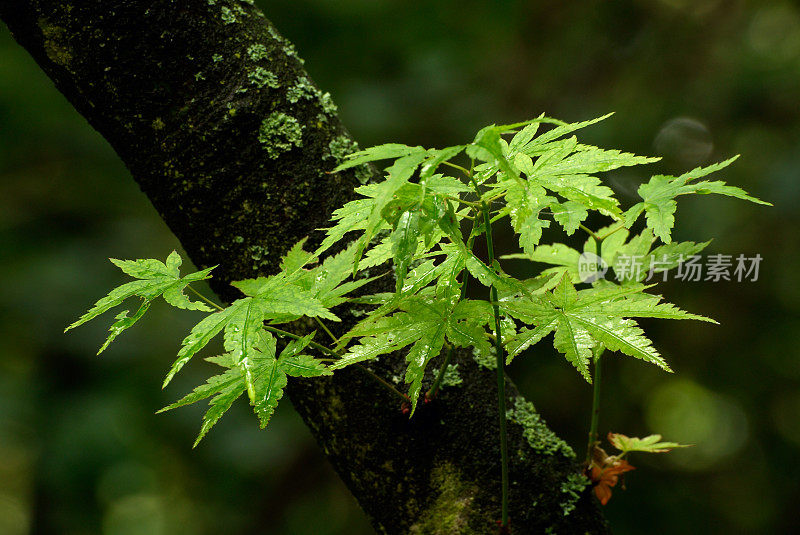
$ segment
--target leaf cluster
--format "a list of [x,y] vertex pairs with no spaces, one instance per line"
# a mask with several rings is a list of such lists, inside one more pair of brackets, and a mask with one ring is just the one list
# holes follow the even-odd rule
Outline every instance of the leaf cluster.
[[[656,175],[638,189],[643,200],[624,211],[611,188],[603,183],[602,172],[653,163],[656,159],[579,143],[574,133],[609,116],[572,124],[541,116],[519,124],[486,126],[470,143],[436,150],[390,143],[353,153],[335,172],[371,162],[384,162],[384,179],[355,188],[358,197],[335,211],[320,246],[309,252],[301,241],[284,256],[277,274],[234,283],[244,296],[216,312],[182,294],[188,283],[208,278],[211,268],[182,277],[176,272],[181,258],[174,252],[165,264],[155,260],[111,261],[136,279],[113,290],[69,328],[79,325],[136,295],[144,301],[134,316],[118,315],[102,351],[114,337],[140,319],[153,299],[161,295],[172,306],[206,312],[182,343],[164,385],[214,338],[222,332],[225,354],[207,359],[224,370],[164,411],[210,398],[198,442],[239,396],[246,393],[263,427],[275,410],[288,378],[328,375],[339,369],[404,350],[406,394],[413,414],[424,388],[429,362],[455,347],[471,348],[484,357],[503,350],[508,362],[552,334],[553,345],[589,383],[592,356],[607,348],[671,371],[636,321],[636,317],[713,321],[665,302],[642,282],[648,273],[629,273],[617,283],[604,280],[583,284],[577,271],[580,252],[562,243],[541,243],[544,229],[558,226],[567,237],[582,229],[588,236],[583,252],[594,252],[619,275],[626,270],[622,260],[633,255],[658,260],[657,273],[677,267],[683,255],[695,254],[709,243],[671,241],[677,197],[688,194],[719,194],[764,203],[721,181],[696,180],[729,165],[735,158],[675,177]],[[484,235],[490,244],[492,227],[507,223],[515,234],[521,252],[498,259],[475,250],[475,239]],[[370,271],[391,261],[396,291],[355,297],[350,294],[371,280]],[[363,319],[339,337],[333,335],[324,322],[339,322],[335,309],[348,302],[368,307]],[[535,277],[522,279],[507,274],[500,262],[511,257],[545,265]],[[310,317],[332,337],[328,346],[314,332],[291,333],[277,327]],[[492,290],[487,299],[467,297],[466,287],[469,277]],[[602,228],[591,230],[586,225],[590,218],[606,220]],[[633,231],[640,214],[645,213],[645,229]],[[348,244],[339,254],[329,254],[332,247]]]

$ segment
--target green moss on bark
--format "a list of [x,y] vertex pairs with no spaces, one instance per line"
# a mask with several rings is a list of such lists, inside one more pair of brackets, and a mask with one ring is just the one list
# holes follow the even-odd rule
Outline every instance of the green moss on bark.
[[470,526],[470,516],[472,503],[477,493],[477,487],[464,479],[458,470],[452,464],[446,463],[431,471],[431,485],[435,497],[430,504],[418,515],[418,519],[409,529],[409,535],[450,535],[454,534],[465,535],[478,534]]
[[546,425],[532,403],[520,396],[515,399],[513,407],[506,412],[507,419],[522,426],[524,430],[523,435],[533,450],[550,455],[559,454],[569,459],[575,459],[576,455],[570,446],[551,431]]

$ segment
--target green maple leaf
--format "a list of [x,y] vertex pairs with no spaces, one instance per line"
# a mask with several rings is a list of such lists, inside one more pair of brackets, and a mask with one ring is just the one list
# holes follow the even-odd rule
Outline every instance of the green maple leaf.
[[117,306],[127,299],[133,297],[140,297],[143,301],[134,316],[128,317],[128,311],[123,311],[115,317],[116,321],[111,327],[109,336],[97,353],[101,354],[116,337],[139,320],[148,309],[151,302],[161,295],[170,304],[178,308],[203,311],[211,310],[203,303],[190,301],[183,291],[190,283],[208,279],[213,268],[209,268],[180,277],[179,269],[183,261],[175,250],[168,257],[165,263],[155,259],[122,260],[110,259],[120,269],[137,280],[122,285],[110,291],[108,295],[97,301],[92,308],[65,329],[65,332],[77,327]]
[[105,341],[97,352],[98,355],[103,352],[118,335],[135,324],[144,314],[149,309],[150,303],[149,301],[144,301],[136,312],[133,317],[128,317],[128,310],[125,310],[119,313],[115,318],[116,321],[111,325],[109,329],[110,333]]
[[333,172],[337,172],[368,163],[388,159],[396,159],[413,154],[420,151],[424,151],[423,147],[413,147],[401,144],[394,143],[390,143],[372,147],[346,155],[346,161],[337,167]]
[[428,156],[428,152],[423,150],[397,159],[394,164],[386,169],[388,176],[386,180],[377,184],[358,188],[356,192],[363,193],[369,190],[369,196],[372,201],[365,223],[364,232],[359,241],[359,247],[356,253],[354,263],[354,273],[357,272],[359,260],[383,221],[382,213],[387,204],[391,201],[395,193],[408,181],[419,166]]
[[631,226],[644,210],[648,227],[665,243],[671,243],[671,231],[674,226],[675,220],[674,215],[677,208],[676,196],[690,194],[716,194],[738,198],[759,204],[768,205],[772,204],[749,195],[743,189],[728,185],[723,181],[704,181],[693,183],[692,181],[724,168],[734,162],[739,156],[735,156],[727,160],[704,167],[699,167],[677,177],[662,175],[653,176],[648,183],[642,184],[639,188],[638,192],[643,201],[630,208],[625,215],[626,226]]
[[[653,274],[661,273],[676,268],[681,262],[705,249],[712,242],[708,241],[700,243],[690,242],[673,242],[651,249],[655,239],[652,230],[648,228],[641,233],[628,239],[630,235],[627,229],[622,228],[615,231],[601,242],[601,256],[606,265],[614,268],[621,283],[639,282],[645,279],[652,268]],[[605,233],[612,227],[608,227],[597,232],[601,234]],[[630,265],[635,262],[640,269],[635,269]]]
[[[265,321],[282,322],[291,321],[303,316],[323,318],[338,321],[338,317],[331,313],[312,292],[301,287],[302,279],[288,280],[282,272],[273,276],[237,282],[232,284],[249,296],[236,301],[227,308],[206,317],[193,328],[190,333],[183,341],[176,360],[172,366],[164,382],[165,387],[180,369],[213,338],[226,327],[243,329],[248,325],[261,324]],[[253,396],[253,385],[252,381],[248,383],[248,393]]]
[[175,375],[192,357],[209,343],[216,335],[220,333],[231,320],[239,313],[241,308],[246,307],[250,299],[244,299],[233,302],[229,307],[205,317],[191,329],[190,333],[183,339],[176,359],[169,371],[161,387],[166,387]]
[[[411,270],[405,279],[402,287],[396,293],[365,297],[368,301],[362,299],[361,302],[367,304],[380,304],[378,308],[369,313],[369,317],[359,324],[369,321],[373,321],[387,315],[401,307],[403,303],[423,292],[435,292],[436,296],[444,298],[450,296],[453,289],[460,286],[456,280],[465,267],[465,255],[461,253],[459,248],[449,244],[444,244],[441,249],[446,255],[445,260],[437,264],[432,260],[426,260]],[[354,329],[340,338],[340,346],[352,338],[357,331],[358,324]],[[435,287],[431,288],[431,284],[435,282]],[[445,287],[451,289],[446,291]]]
[[409,387],[408,395],[411,401],[413,414],[420,394],[425,370],[430,360],[440,354],[446,339],[458,346],[474,346],[490,352],[483,327],[491,318],[491,308],[488,303],[463,300],[456,304],[449,300],[420,296],[411,296],[398,303],[400,311],[388,316],[368,317],[353,328],[343,339],[360,338],[359,343],[349,348],[342,358],[330,366],[331,369],[338,369],[354,363],[372,359],[411,346],[406,358],[407,366],[405,380]]
[[294,245],[283,257],[280,264],[281,270],[286,273],[294,273],[301,269],[314,259],[317,256],[313,253],[307,251],[303,248],[308,238],[303,238]]
[[[619,216],[618,203],[611,189],[603,185],[601,180],[594,174],[628,166],[634,166],[653,162],[659,159],[639,156],[615,150],[607,150],[592,146],[578,143],[575,137],[558,140],[562,136],[573,131],[601,120],[606,117],[602,117],[595,120],[571,124],[563,124],[525,143],[513,157],[517,167],[528,177],[528,181],[543,186],[565,198],[568,202],[581,205],[586,210],[596,210],[613,217]],[[567,230],[574,225],[576,216],[568,220]],[[569,211],[577,214],[573,208]]]
[[392,226],[393,230],[389,238],[395,268],[396,286],[398,291],[402,288],[403,282],[419,248],[428,249],[441,239],[444,234],[440,232],[435,236],[438,220],[444,215],[447,208],[443,202],[424,187],[417,184],[407,184],[396,192],[393,199],[383,208],[382,218]]
[[275,348],[275,342],[274,337],[263,329],[265,315],[257,299],[246,299],[241,305],[236,307],[234,312],[228,319],[224,328],[224,347],[242,370],[248,395],[253,404],[255,400],[255,381],[254,376],[255,358],[266,348],[270,348],[274,358]]
[[551,204],[556,199],[547,195],[545,189],[538,185],[513,182],[506,185],[507,189],[505,194],[506,206],[501,210],[502,214],[506,213],[510,216],[512,227],[519,236],[520,246],[526,254],[532,254],[542,235],[543,229],[549,227],[549,221],[539,218],[540,212]]
[[[252,401],[258,397],[256,378],[252,370],[254,356],[261,357],[261,351],[254,349],[257,344],[266,344],[272,337],[262,329],[264,322],[280,323],[297,319],[303,316],[323,318],[338,321],[338,317],[331,313],[327,307],[341,303],[341,294],[361,284],[339,285],[350,274],[343,274],[345,265],[353,255],[353,248],[328,258],[322,266],[309,270],[303,269],[315,256],[302,250],[302,240],[283,257],[281,264],[284,270],[273,276],[250,279],[232,283],[247,296],[232,303],[229,307],[209,315],[194,326],[187,337],[183,340],[177,356],[164,381],[165,387],[179,370],[224,329],[226,349],[237,357],[237,361],[243,370],[249,397]],[[325,276],[320,276],[320,270],[326,267],[330,269]]]
[[[247,306],[238,306],[233,313],[233,317],[226,327],[225,347],[229,352],[222,356],[207,359],[228,369],[224,373],[213,376],[180,400],[158,411],[162,412],[187,405],[210,398],[209,408],[204,415],[200,431],[194,445],[195,447],[229,408],[243,393],[248,392],[251,404],[263,427],[267,425],[282,395],[287,382],[285,368],[296,369],[291,363],[282,363],[276,357],[276,341],[273,336],[251,320],[251,316],[247,311],[254,305],[251,301]],[[250,329],[244,329],[249,324]],[[289,359],[296,356],[291,354]]]
[[273,354],[263,354],[255,358],[254,373],[254,411],[258,417],[262,429],[267,426],[282,396],[287,383],[287,373]]
[[280,319],[284,322],[304,316],[317,317],[339,322],[339,318],[329,311],[318,298],[314,296],[314,292],[303,288],[302,280],[287,278],[283,273],[279,274],[267,277],[262,277],[231,283],[246,295],[258,300],[259,305],[270,319]]
[[315,331],[305,336],[295,340],[290,341],[281,352],[278,358],[278,362],[281,368],[288,376],[297,377],[315,377],[325,375],[331,375],[332,372],[324,363],[312,356],[301,353],[309,346],[315,335]]
[[[352,274],[353,260],[357,245],[353,242],[350,246],[336,254],[327,256],[322,264],[309,269],[301,266],[294,270],[288,277],[284,276],[282,281],[292,287],[300,290],[306,299],[310,296],[326,309],[330,309],[347,301],[345,295],[370,282],[374,278],[362,278],[345,282]],[[265,279],[257,280],[247,283],[252,286],[246,290],[253,295],[258,294],[264,287],[268,288],[281,283],[279,279],[268,283]],[[275,316],[272,320],[292,321],[297,315],[288,314],[284,316]],[[303,266],[307,266],[310,262],[306,262]]]
[[660,453],[668,452],[676,448],[690,447],[690,445],[685,445],[674,442],[661,442],[662,436],[658,434],[654,434],[643,438],[635,437],[629,437],[620,433],[608,433],[608,441],[623,454],[635,451],[639,452]]
[[583,204],[575,201],[567,201],[563,203],[551,203],[550,208],[556,221],[561,224],[567,234],[570,235],[574,233],[582,222],[588,217],[588,212]]
[[165,407],[157,412],[160,413],[210,398],[209,408],[204,415],[200,431],[192,447],[196,447],[202,439],[230,407],[237,398],[243,394],[246,388],[241,369],[237,368],[231,368],[221,374],[213,376],[204,384],[199,386],[180,400]]
[[326,229],[326,236],[319,247],[316,252],[320,254],[335,244],[339,242],[350,232],[366,229],[366,218],[372,209],[374,204],[372,198],[361,198],[349,202],[334,211],[332,215],[331,220],[335,222],[334,226]]
[[[520,153],[531,155],[537,155],[541,153],[543,147],[548,147],[550,143],[563,136],[601,121],[614,114],[610,113],[597,118],[585,121],[573,123],[568,123],[555,119],[541,117],[537,119],[531,126],[527,127],[518,133],[519,140],[516,135],[512,141],[512,145],[517,146]],[[543,133],[538,136],[534,137],[540,122],[557,125],[550,130]]]
[[450,176],[435,174],[430,176],[420,179],[420,185],[435,194],[454,196],[458,196],[459,194],[472,192],[472,189],[465,185],[462,181]]
[[590,382],[589,365],[593,350],[601,345],[656,365],[667,371],[671,371],[638,325],[630,317],[651,317],[667,319],[691,319],[714,322],[705,317],[688,313],[668,303],[661,303],[661,297],[643,293],[645,286],[621,286],[611,285],[576,291],[569,278],[564,277],[556,288],[544,297],[510,299],[500,303],[502,309],[510,315],[528,324],[533,324],[536,328],[523,330],[506,346],[509,360],[555,330],[554,347]]

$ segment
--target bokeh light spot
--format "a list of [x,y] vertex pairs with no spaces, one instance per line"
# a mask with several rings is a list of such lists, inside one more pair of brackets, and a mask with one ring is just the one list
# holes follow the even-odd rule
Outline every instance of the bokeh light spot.
[[654,141],[654,146],[657,153],[662,156],[673,159],[684,166],[696,166],[705,162],[711,154],[714,145],[708,128],[702,123],[695,119],[687,117],[678,117],[667,121],[660,129]]
[[654,432],[662,434],[666,439],[694,445],[694,447],[683,449],[670,454],[667,458],[678,468],[695,471],[705,470],[729,458],[743,446],[748,436],[748,426],[746,417],[742,409],[732,400],[704,388],[691,380],[683,379],[668,382],[657,388],[649,397],[646,404],[646,417],[648,425]]
[[774,402],[772,408],[772,418],[777,430],[782,436],[796,445],[800,446],[800,412],[800,392],[791,392],[777,398]]
[[167,535],[165,512],[165,505],[160,497],[156,495],[132,495],[121,499],[115,502],[108,511],[103,521],[103,534],[108,535]]
[[29,533],[29,528],[30,520],[27,509],[24,503],[16,497],[4,494],[0,494],[0,533],[7,535],[23,535]]
[[759,10],[753,18],[747,32],[747,41],[752,50],[758,55],[765,59],[775,62],[782,62],[800,57],[800,15],[791,5],[773,5],[766,6]]

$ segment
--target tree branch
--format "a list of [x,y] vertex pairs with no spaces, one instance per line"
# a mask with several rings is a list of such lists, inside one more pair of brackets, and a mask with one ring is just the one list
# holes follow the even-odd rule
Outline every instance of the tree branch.
[[[0,16],[65,96],[110,143],[198,267],[217,265],[212,287],[227,302],[239,294],[228,282],[274,272],[281,254],[296,241],[326,225],[330,212],[351,197],[360,177],[353,172],[328,173],[355,146],[337,118],[330,97],[315,88],[294,51],[250,1],[217,0],[66,2],[51,0],[0,0]],[[357,370],[340,370],[333,378],[291,381],[289,396],[334,466],[381,533],[491,533],[499,516],[500,478],[494,376],[463,352],[454,356],[463,384],[442,389],[436,400],[420,408],[412,421],[402,414],[393,396]],[[509,383],[510,515],[515,534],[540,533],[551,527],[558,533],[607,533],[606,526],[588,487],[579,493],[578,466],[565,444],[549,431]],[[402,357],[384,359],[372,369],[391,382],[402,375]]]

